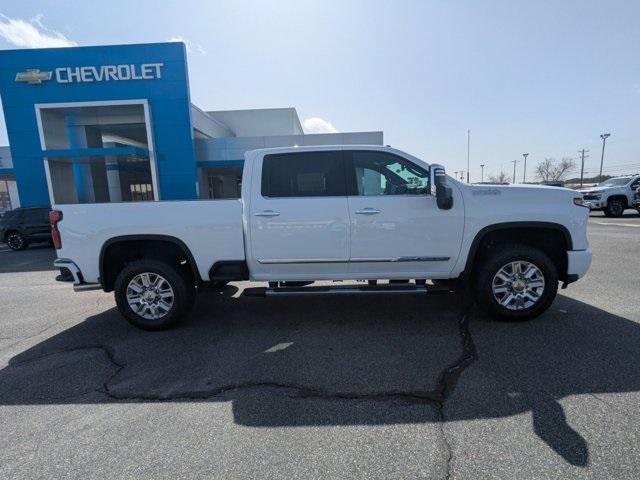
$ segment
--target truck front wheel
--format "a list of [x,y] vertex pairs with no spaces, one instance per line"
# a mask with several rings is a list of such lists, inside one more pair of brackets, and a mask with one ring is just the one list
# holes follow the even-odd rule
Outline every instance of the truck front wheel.
[[520,321],[532,319],[546,311],[556,297],[558,285],[558,273],[555,265],[545,253],[535,248],[523,245],[503,245],[498,251],[483,258],[474,273],[472,286],[476,302],[481,309],[495,319],[509,321]]
[[161,330],[169,328],[186,315],[193,305],[195,296],[195,287],[179,270],[164,262],[151,259],[142,259],[127,264],[117,277],[114,285],[115,301],[120,312],[132,325],[145,330]]
[[605,216],[610,217],[620,217],[623,215],[625,208],[625,204],[623,200],[618,198],[610,199],[604,210]]

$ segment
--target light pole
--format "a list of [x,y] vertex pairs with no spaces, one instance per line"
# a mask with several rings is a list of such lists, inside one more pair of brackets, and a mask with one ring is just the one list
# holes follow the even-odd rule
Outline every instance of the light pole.
[[516,182],[516,165],[518,162],[518,160],[515,160],[511,162],[514,164],[513,177],[513,184],[517,183]]
[[526,183],[526,166],[527,158],[529,154],[530,153],[523,153],[524,161],[524,165],[523,180],[523,184]]
[[470,180],[469,176],[470,170],[470,131],[468,128],[468,133],[467,152],[467,182],[468,184]]
[[603,142],[602,147],[601,162],[600,167],[599,178],[599,182],[603,181],[602,180],[603,161],[604,157],[605,146],[606,140],[610,135],[610,133],[606,133],[599,135]]
[[581,164],[580,183],[580,188],[584,187],[583,186],[584,170],[584,160],[589,156],[584,154],[590,151],[589,150],[583,149],[578,152],[581,154]]
[[481,183],[483,183],[483,170],[485,165],[484,164],[480,164],[481,170]]

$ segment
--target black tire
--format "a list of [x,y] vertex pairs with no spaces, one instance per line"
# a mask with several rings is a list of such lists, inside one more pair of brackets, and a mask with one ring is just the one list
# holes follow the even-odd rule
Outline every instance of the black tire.
[[[152,259],[142,259],[127,264],[117,277],[114,286],[114,293],[117,306],[121,314],[133,325],[144,330],[162,330],[167,329],[174,325],[186,315],[192,307],[195,299],[195,287],[192,281],[176,268],[164,262]],[[158,318],[149,319],[140,314],[131,307],[127,299],[127,294],[130,283],[134,278],[143,273],[148,273],[161,276],[169,285],[173,291],[172,302],[169,310]],[[144,309],[143,314],[151,315]]]
[[[481,259],[479,264],[474,271],[471,285],[475,300],[479,307],[491,317],[498,320],[507,321],[523,321],[532,319],[538,316],[548,309],[556,297],[558,286],[558,274],[556,266],[546,254],[538,249],[524,245],[511,244],[500,246],[498,250]],[[494,295],[493,288],[493,280],[497,273],[508,264],[516,261],[523,261],[533,264],[541,273],[544,279],[544,287],[536,302],[532,305],[518,310],[512,310],[500,304]]]
[[605,216],[614,218],[621,217],[623,214],[625,209],[625,205],[624,201],[618,198],[610,199],[605,209],[604,210]]
[[17,251],[27,249],[28,243],[26,239],[23,235],[16,231],[12,231],[7,234],[5,238],[7,244],[12,250]]

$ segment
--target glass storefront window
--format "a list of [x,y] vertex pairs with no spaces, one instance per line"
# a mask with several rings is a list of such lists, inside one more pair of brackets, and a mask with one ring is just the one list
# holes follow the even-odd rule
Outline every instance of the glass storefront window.
[[154,201],[154,194],[152,184],[151,166],[148,158],[133,156],[107,156],[76,159],[64,158],[49,159],[49,168],[54,199],[56,204],[75,203],[94,203],[144,201]]
[[9,190],[9,180],[0,178],[0,213],[4,213],[4,212],[12,209],[11,200]]

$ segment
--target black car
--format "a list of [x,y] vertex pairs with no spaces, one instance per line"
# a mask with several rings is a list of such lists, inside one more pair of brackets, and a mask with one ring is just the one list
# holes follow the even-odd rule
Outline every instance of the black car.
[[6,212],[0,219],[0,242],[5,242],[12,250],[20,250],[24,249],[32,242],[51,242],[51,229],[48,216],[51,208],[47,206],[45,207],[30,207],[18,208]]

